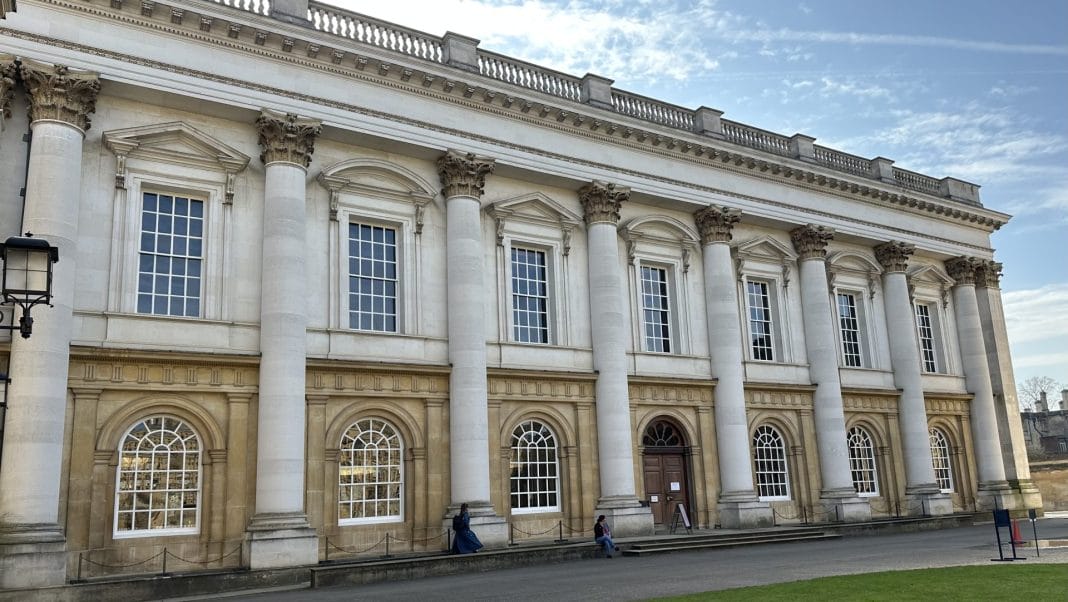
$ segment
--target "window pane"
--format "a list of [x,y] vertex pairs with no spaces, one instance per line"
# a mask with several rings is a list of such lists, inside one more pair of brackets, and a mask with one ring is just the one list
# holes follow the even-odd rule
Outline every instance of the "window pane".
[[200,258],[203,241],[201,235],[200,219],[189,221],[186,216],[192,212],[202,214],[204,201],[183,197],[173,197],[144,193],[142,206],[141,243],[139,261],[138,292],[153,294],[152,303],[147,296],[138,296],[137,313],[194,317],[199,316],[200,298],[199,282],[195,287],[181,278],[187,272],[199,276],[199,261],[185,261],[185,257]]
[[774,361],[773,338],[773,324],[768,283],[763,281],[747,281],[747,303],[749,310],[749,322],[751,341],[750,349],[754,360]]
[[789,499],[790,495],[786,458],[786,450],[783,438],[775,428],[767,425],[762,425],[756,429],[753,440],[754,473],[756,478],[758,496],[763,499]]
[[512,247],[511,252],[511,269],[513,340],[526,343],[549,343],[549,331],[547,287],[546,253],[541,250]]
[[196,532],[198,519],[201,451],[199,438],[189,426],[174,417],[153,416],[135,425],[128,431],[119,447],[119,460],[116,477],[116,533],[135,533],[141,530],[151,535],[158,531],[179,530]]
[[850,466],[853,483],[856,492],[862,496],[873,496],[878,494],[878,484],[873,442],[867,431],[859,427],[852,427],[847,434],[848,449]]
[[349,427],[342,436],[339,457],[339,485],[338,514],[340,522],[361,519],[402,519],[401,503],[403,490],[402,465],[402,442],[395,428],[387,422],[376,418],[367,418],[359,421]]
[[918,338],[920,346],[921,356],[921,363],[923,371],[933,373],[938,371],[938,367],[936,359],[934,332],[931,316],[930,306],[925,304],[915,304]]
[[528,512],[555,511],[559,509],[558,502],[559,484],[556,477],[558,473],[557,448],[554,435],[547,426],[537,421],[529,420],[521,423],[513,430],[512,437],[510,470],[510,501],[512,509]]
[[644,351],[671,353],[669,302],[667,280],[667,271],[661,268],[641,266],[642,302],[642,314],[645,327],[644,340]]
[[395,332],[397,328],[397,307],[396,288],[398,271],[395,230],[387,227],[354,223],[349,225],[349,322],[351,328],[384,332]]
[[842,345],[842,354],[844,365],[848,367],[858,367],[862,366],[860,330],[855,295],[841,292],[837,297],[840,333]]

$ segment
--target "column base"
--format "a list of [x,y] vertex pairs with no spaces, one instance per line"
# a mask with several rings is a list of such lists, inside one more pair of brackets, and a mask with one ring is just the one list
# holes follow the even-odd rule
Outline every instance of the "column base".
[[867,522],[871,520],[871,507],[868,499],[860,497],[851,489],[840,491],[824,491],[821,496],[821,503],[827,515],[827,522]]
[[65,584],[67,579],[67,563],[66,540],[59,526],[54,524],[13,524],[0,531],[0,590],[7,589],[38,588]]
[[1041,512],[1043,505],[1041,493],[1036,484],[1030,479],[1020,479],[1018,480],[1010,480],[1009,484],[1012,489],[1014,494],[1019,496],[1020,501],[1016,508],[1038,509]]
[[[509,544],[509,526],[506,518],[496,514],[492,505],[487,501],[474,501],[467,502],[470,519],[470,527],[486,549],[495,549],[506,548]],[[460,511],[460,504],[451,504],[447,509],[447,513],[443,520],[443,529],[447,530],[452,529],[452,517]]]
[[319,538],[316,530],[310,527],[306,515],[302,513],[263,513],[254,516],[248,527],[246,537],[247,551],[251,570],[261,569],[313,565],[319,562]]
[[906,487],[907,514],[914,516],[942,516],[952,514],[953,510],[952,500],[949,495],[942,493],[937,484],[931,482]]
[[652,512],[649,507],[643,507],[636,496],[610,496],[600,498],[594,510],[594,519],[602,514],[608,518],[612,533],[614,538],[626,537],[645,536],[654,534],[654,522]]
[[722,495],[719,500],[717,506],[720,527],[726,529],[741,529],[774,527],[774,515],[769,503],[760,501],[754,492],[729,492]]
[[1023,508],[1021,496],[1009,486],[1008,481],[988,481],[979,483],[975,502],[977,511],[990,511],[998,509],[1014,510]]

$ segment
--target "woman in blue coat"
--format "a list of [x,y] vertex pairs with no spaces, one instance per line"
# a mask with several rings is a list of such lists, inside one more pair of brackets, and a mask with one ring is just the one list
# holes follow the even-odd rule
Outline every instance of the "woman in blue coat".
[[470,528],[470,518],[467,503],[462,503],[458,514],[453,517],[453,523],[454,537],[451,552],[455,554],[463,554],[476,552],[484,546]]

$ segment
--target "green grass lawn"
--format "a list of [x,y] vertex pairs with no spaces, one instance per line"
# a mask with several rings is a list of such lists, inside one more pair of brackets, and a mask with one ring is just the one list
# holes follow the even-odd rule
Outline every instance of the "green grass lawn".
[[810,600],[825,602],[854,601],[974,601],[997,600],[1029,602],[1053,601],[1068,602],[1068,564],[1039,564],[1031,565],[1015,562],[985,566],[972,566],[887,572],[823,578],[774,585],[742,588],[677,597],[659,599],[660,602],[676,602],[752,600],[763,602]]

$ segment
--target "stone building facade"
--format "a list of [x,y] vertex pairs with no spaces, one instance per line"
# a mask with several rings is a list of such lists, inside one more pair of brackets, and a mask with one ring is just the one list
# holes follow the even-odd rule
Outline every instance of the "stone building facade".
[[782,136],[729,120],[707,106],[691,110],[621,91],[600,75],[570,76],[481,49],[477,40],[451,33],[439,38],[307,0],[222,4],[208,1],[22,0],[0,25],[0,238],[30,231],[59,247],[53,308],[38,308],[32,338],[0,338],[0,355],[11,375],[0,472],[0,588],[59,584],[85,567],[97,574],[132,570],[168,549],[174,568],[295,566],[375,550],[384,541],[408,550],[441,550],[448,517],[467,501],[479,536],[490,546],[561,531],[583,537],[597,514],[609,514],[617,535],[649,534],[682,504],[699,527],[742,527],[1042,506],[1028,470],[990,235],[1010,218],[979,203],[978,186],[952,178],[934,178],[821,146],[806,135]]

